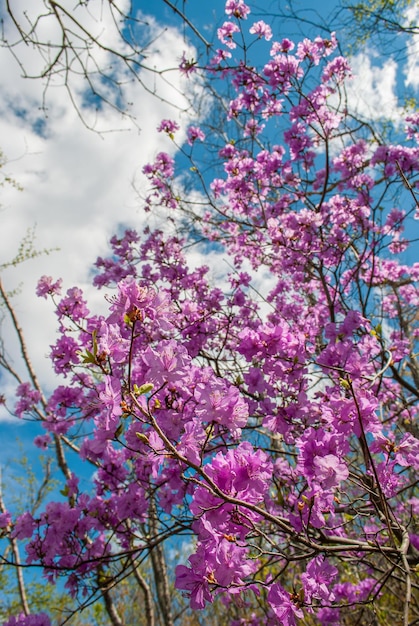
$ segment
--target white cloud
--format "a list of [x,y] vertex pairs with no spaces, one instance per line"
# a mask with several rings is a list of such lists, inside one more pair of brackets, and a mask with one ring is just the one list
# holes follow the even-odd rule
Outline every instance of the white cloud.
[[374,63],[378,56],[373,52],[367,51],[358,54],[350,59],[353,76],[353,80],[348,80],[346,84],[348,103],[351,112],[356,114],[365,119],[372,120],[390,120],[396,123],[401,120],[402,110],[399,106],[396,88],[396,81],[398,66],[394,59],[387,59],[381,64]]
[[[408,40],[407,45],[407,59],[404,72],[405,74],[405,86],[407,87],[411,86],[415,89],[419,89],[419,39],[418,35],[411,35]],[[419,6],[412,5],[405,11],[405,26],[409,26],[411,24],[417,25],[419,22]]]

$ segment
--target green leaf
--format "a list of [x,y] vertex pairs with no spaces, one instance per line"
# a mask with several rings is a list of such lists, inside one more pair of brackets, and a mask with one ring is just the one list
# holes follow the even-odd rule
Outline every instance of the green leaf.
[[145,383],[139,387],[135,384],[134,383],[133,390],[134,394],[137,395],[143,395],[148,393],[152,391],[154,387],[155,386],[151,383]]

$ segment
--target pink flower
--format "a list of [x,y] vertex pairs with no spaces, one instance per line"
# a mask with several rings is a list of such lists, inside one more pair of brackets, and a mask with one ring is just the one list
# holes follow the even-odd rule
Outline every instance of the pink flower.
[[227,0],[225,7],[225,12],[227,15],[231,15],[239,19],[246,19],[248,14],[250,13],[250,8],[241,0]]
[[249,30],[250,34],[256,34],[260,38],[264,37],[266,41],[269,41],[272,37],[272,31],[270,26],[263,21],[257,21],[259,22],[255,22]]
[[238,25],[232,22],[224,22],[222,26],[217,30],[217,35],[219,40],[229,48],[233,50],[236,46],[236,44],[233,40],[233,34],[240,31]]
[[35,529],[37,525],[33,517],[29,512],[25,512],[17,518],[13,529],[12,536],[18,539],[22,539],[31,538]]
[[183,565],[178,565],[175,570],[176,576],[175,588],[186,591],[190,598],[190,605],[193,610],[205,608],[205,602],[212,602],[213,600],[210,590],[209,581],[211,581],[213,576],[205,561],[204,553],[191,555],[189,561],[192,567],[190,568]]
[[[268,488],[269,479],[272,475],[272,464],[264,451],[260,450],[254,450],[250,443],[244,441],[235,450],[229,450],[226,454],[218,453],[207,468],[207,473],[223,492],[253,504],[261,502]],[[200,506],[209,492],[200,487],[196,492],[200,499]]]
[[39,448],[43,449],[47,449],[49,444],[51,443],[51,438],[49,434],[48,433],[45,435],[39,435],[34,438],[34,444]]
[[273,583],[270,588],[267,599],[270,607],[277,618],[279,618],[281,626],[296,626],[295,617],[302,618],[303,616],[303,611],[292,601],[289,593],[283,589],[279,583]]
[[333,454],[329,454],[323,457],[319,456],[315,456],[313,463],[314,467],[315,479],[324,489],[328,489],[339,486],[340,482],[346,479],[349,474],[346,464]]
[[62,335],[57,341],[55,345],[51,346],[51,350],[50,357],[54,365],[54,369],[57,374],[62,374],[66,376],[68,372],[72,369],[73,365],[80,362],[79,353],[80,347],[74,338],[71,336]]
[[332,79],[338,83],[340,83],[346,78],[351,76],[351,69],[349,64],[347,60],[343,57],[339,56],[330,61],[327,65],[323,71],[322,76],[322,81],[325,82],[331,81]]
[[195,141],[197,140],[204,141],[205,139],[205,135],[203,131],[198,127],[194,126],[190,126],[187,131],[188,140],[188,144],[192,146]]
[[[211,65],[213,66],[217,66],[221,64],[223,60],[224,61],[232,57],[232,53],[227,50],[218,48],[216,51],[215,55],[212,57],[211,61]],[[235,47],[234,45],[233,48]]]
[[7,528],[9,525],[11,521],[11,517],[10,513],[7,512],[5,513],[0,514],[0,529],[3,528]]
[[245,427],[247,423],[248,415],[248,408],[245,402],[239,393],[236,387],[226,385],[225,382],[218,378],[212,380],[198,385],[195,394],[198,403],[196,413],[203,420],[209,423],[213,421],[217,423],[222,424],[233,431]]
[[161,152],[157,154],[154,163],[150,164],[146,164],[143,169],[143,173],[151,180],[157,182],[158,178],[154,179],[153,177],[159,174],[165,178],[169,178],[173,176],[174,170],[174,162],[172,158],[166,152]]
[[39,280],[37,284],[36,293],[37,296],[47,298],[47,295],[59,295],[61,292],[61,286],[63,280],[59,279],[55,282],[53,282],[53,277],[43,275]]
[[295,45],[292,41],[286,38],[285,38],[280,42],[273,42],[271,50],[269,55],[274,56],[281,53],[287,53],[294,49]]
[[196,62],[192,59],[187,59],[185,53],[184,51],[179,65],[179,69],[182,74],[188,77],[193,73],[196,71]]
[[180,127],[178,123],[174,121],[166,119],[163,119],[159,125],[158,124],[157,131],[160,132],[164,132],[170,136],[171,138],[177,130],[179,130]]
[[331,586],[332,581],[336,578],[338,572],[337,568],[329,564],[323,556],[319,555],[310,561],[307,566],[306,572],[301,575],[301,579],[304,586],[304,600],[310,604],[313,598],[321,600],[325,603],[331,603],[334,599],[334,595]]
[[406,117],[406,134],[408,139],[415,139],[417,142],[419,139],[419,113],[414,113]]
[[87,317],[89,313],[86,302],[83,297],[83,293],[81,289],[77,287],[74,287],[67,290],[66,296],[62,298],[57,307],[57,314],[60,318],[65,317],[69,317],[74,321],[78,321]]
[[21,383],[16,390],[16,395],[19,399],[15,406],[15,412],[17,416],[21,418],[24,413],[28,413],[32,411],[36,405],[40,402],[41,396],[38,390],[33,389],[29,383]]

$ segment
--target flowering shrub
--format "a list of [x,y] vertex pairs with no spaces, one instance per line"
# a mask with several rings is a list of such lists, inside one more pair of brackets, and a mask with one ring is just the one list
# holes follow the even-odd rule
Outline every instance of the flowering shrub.
[[[152,188],[144,209],[165,208],[173,219],[189,218],[202,239],[222,247],[232,268],[224,287],[212,285],[207,267],[190,268],[183,247],[188,242],[157,230],[139,235],[131,230],[111,240],[112,256],[97,260],[95,286],[115,288],[106,317],[93,314],[78,287],[59,295],[60,282],[43,276],[36,292],[55,301],[60,335],[50,352],[54,370],[65,380],[47,398],[30,382],[17,387],[16,415],[37,414],[47,434],[36,445],[56,447],[66,482],[61,501],[49,502],[38,516],[28,512],[8,522],[12,538],[26,540],[26,564],[40,564],[51,583],[63,575],[68,593],[79,599],[107,592],[164,542],[193,533],[189,558],[176,567],[175,585],[198,611],[219,597],[228,604],[247,605],[250,624],[344,623],[349,611],[368,616],[392,588],[398,596],[393,610],[411,624],[418,610],[412,599],[413,573],[419,564],[416,481],[419,459],[417,416],[418,263],[409,267],[397,256],[410,244],[402,235],[407,215],[415,209],[419,164],[415,116],[410,116],[405,145],[382,145],[341,105],[344,81],[351,75],[347,61],[335,55],[335,36],[297,43],[272,41],[269,60],[259,70],[243,60],[227,62],[244,45],[239,38],[250,10],[242,0],[227,0],[227,20],[218,32],[221,47],[210,64],[209,73],[230,82],[237,91],[228,106],[226,133],[242,132],[241,141],[227,141],[218,152],[223,171],[204,189],[206,210],[199,215],[180,191],[173,158],[162,152],[144,170]],[[92,491],[81,489],[77,474],[62,457],[66,445],[95,470]],[[255,40],[271,41],[272,31],[260,20],[247,29]],[[206,137],[198,126],[191,126],[186,136],[190,149]],[[178,124],[164,119],[158,129],[174,141]],[[273,146],[266,141],[267,124],[278,137]],[[398,185],[400,206],[394,206]],[[163,592],[156,586],[159,603]]]

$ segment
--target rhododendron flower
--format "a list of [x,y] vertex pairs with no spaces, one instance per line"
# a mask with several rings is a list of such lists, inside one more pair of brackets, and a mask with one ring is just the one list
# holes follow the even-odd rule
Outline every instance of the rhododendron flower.
[[377,581],[372,578],[366,578],[353,583],[349,582],[339,583],[335,584],[333,589],[336,601],[343,601],[349,605],[365,601],[377,585]]
[[338,573],[337,568],[328,563],[322,554],[309,561],[305,571],[301,576],[301,580],[304,586],[304,598],[306,603],[311,603],[313,598],[318,600],[322,600],[328,604],[334,600],[334,596],[331,584],[335,579]]
[[339,486],[340,483],[348,477],[349,473],[348,469],[345,463],[339,460],[339,458],[331,454],[329,454],[323,457],[319,456],[315,456],[313,463],[315,480],[325,489],[329,489],[333,487]]
[[70,336],[61,336],[57,341],[55,345],[51,346],[51,351],[50,356],[53,363],[55,372],[66,376],[71,369],[73,365],[79,363],[80,359],[79,356],[80,347],[74,338]]
[[49,444],[51,443],[51,437],[48,433],[45,435],[39,435],[34,438],[34,444],[38,447],[42,449],[47,449]]
[[199,384],[195,392],[195,396],[199,403],[195,412],[208,422],[214,421],[223,425],[233,431],[244,427],[247,423],[248,415],[248,407],[239,393],[236,387],[228,386],[219,379],[215,379],[207,384]]
[[227,50],[223,49],[217,48],[215,53],[211,60],[211,65],[214,66],[220,65],[222,62],[232,57],[232,53]]
[[179,65],[179,69],[182,74],[188,77],[193,73],[196,71],[196,62],[192,59],[188,59],[185,52],[183,52],[181,60]]
[[262,132],[265,126],[264,124],[258,124],[256,120],[253,119],[246,122],[244,133],[244,136],[257,137],[255,136]]
[[264,66],[263,73],[268,79],[269,85],[273,88],[279,88],[282,93],[287,93],[290,89],[293,77],[299,78],[303,75],[303,71],[297,58],[283,54],[283,55],[276,56]]
[[154,184],[158,184],[159,180],[156,175],[160,175],[166,179],[172,177],[174,172],[174,163],[173,158],[163,151],[157,154],[155,161],[151,164],[146,164],[143,168],[143,172]]
[[250,13],[250,8],[245,4],[243,0],[226,0],[225,11],[226,15],[231,15],[239,19],[246,19],[248,14]]
[[18,417],[22,417],[24,413],[29,413],[39,403],[41,399],[41,395],[39,391],[32,388],[31,383],[21,383],[16,390],[16,395],[19,399],[15,406],[15,412]]
[[254,450],[250,443],[244,441],[235,450],[229,450],[226,454],[218,453],[214,458],[207,470],[208,474],[220,488],[226,494],[241,498],[245,501],[251,503],[256,503],[261,501],[268,487],[268,481],[272,474],[272,466],[271,462],[265,453],[261,450]]
[[280,42],[274,42],[272,45],[270,53],[271,56],[275,56],[275,55],[283,53],[287,53],[294,49],[295,45],[292,41],[286,38],[285,38]]
[[213,603],[213,598],[210,589],[210,582],[213,582],[213,574],[206,564],[202,554],[198,555],[193,554],[189,558],[192,568],[187,567],[183,565],[178,565],[175,570],[176,578],[175,587],[187,592],[190,598],[190,605],[192,609],[203,609],[206,602]]
[[302,618],[303,616],[303,611],[292,601],[289,593],[283,589],[279,583],[275,583],[270,586],[267,598],[269,605],[276,617],[280,620],[279,623],[282,626],[295,626],[296,622],[295,617]]
[[219,40],[229,48],[233,50],[236,46],[236,44],[233,40],[233,36],[235,32],[236,34],[240,30],[237,24],[230,22],[224,22],[222,26],[217,30],[217,35]]
[[145,350],[142,356],[142,360],[147,367],[147,382],[151,381],[156,383],[159,387],[164,382],[174,382],[180,380],[184,375],[183,368],[189,366],[190,362],[190,358],[185,348],[173,340],[165,340],[160,343],[156,349],[149,347]]
[[85,318],[89,315],[89,311],[81,289],[77,287],[72,288],[67,290],[66,296],[62,298],[58,304],[56,312],[60,319],[64,317],[69,317],[74,321],[79,321]]
[[250,33],[258,35],[259,38],[265,38],[267,42],[268,41],[272,38],[272,31],[270,26],[263,21],[257,21],[259,22],[255,22],[249,30]]
[[405,433],[399,443],[394,447],[395,459],[398,464],[404,467],[411,467],[415,469],[419,469],[419,440],[410,433]]
[[154,289],[139,284],[133,280],[123,280],[118,283],[118,293],[112,300],[110,308],[111,314],[107,319],[108,324],[119,323],[123,320],[127,325],[142,322],[147,318],[161,323],[163,327],[167,327],[167,317],[169,317],[171,306],[167,294],[161,292],[157,293]]
[[62,279],[58,279],[55,283],[52,277],[43,275],[39,280],[37,284],[36,293],[37,296],[47,298],[47,295],[59,295],[61,292]]
[[327,82],[332,80],[340,84],[345,78],[351,77],[351,68],[349,62],[343,57],[337,57],[330,61],[327,65],[323,71],[322,76],[322,81]]
[[28,512],[24,512],[23,514],[18,517],[14,525],[12,536],[18,539],[24,539],[32,537],[32,535],[37,525],[32,515]]
[[9,525],[11,521],[11,516],[9,512],[5,512],[0,514],[0,528],[7,528]]
[[197,140],[204,141],[205,139],[205,135],[204,133],[199,127],[195,126],[191,126],[187,129],[188,143],[189,145],[193,145],[193,143]]
[[164,132],[170,136],[173,136],[176,131],[180,129],[180,127],[178,123],[172,120],[165,119],[160,122],[160,123],[157,128],[158,133],[159,132]]

